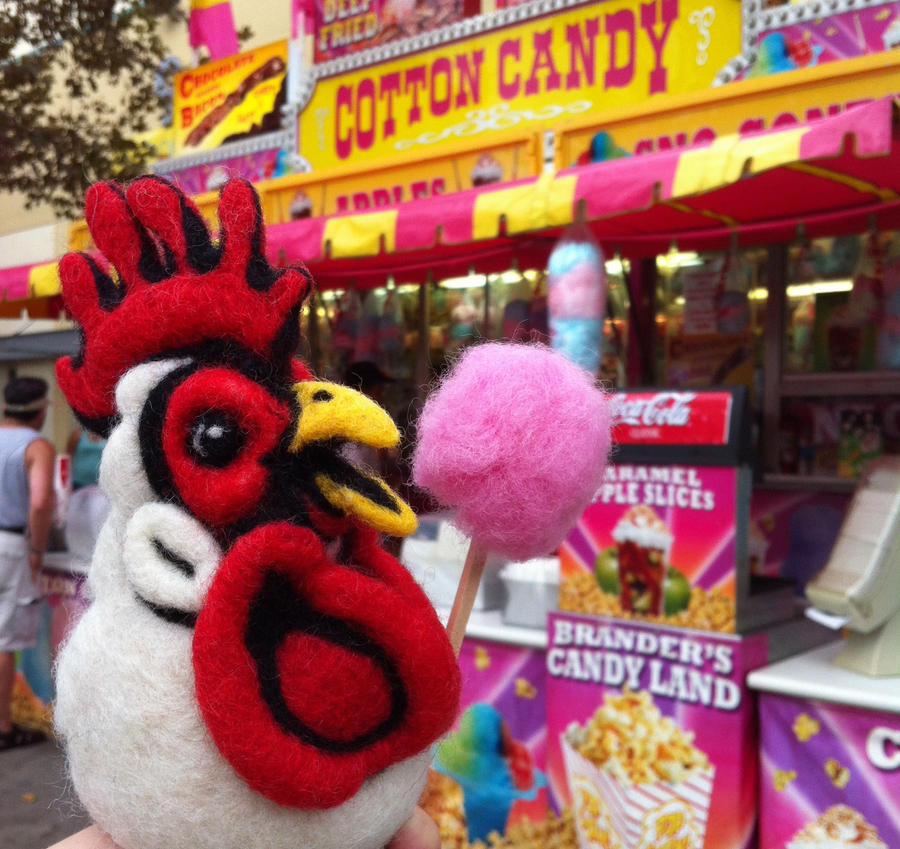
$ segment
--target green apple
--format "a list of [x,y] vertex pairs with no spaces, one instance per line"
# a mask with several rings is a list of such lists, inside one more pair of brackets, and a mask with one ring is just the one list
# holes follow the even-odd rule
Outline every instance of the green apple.
[[664,615],[672,615],[686,609],[690,603],[691,593],[691,584],[683,573],[677,569],[669,566],[663,586],[664,600]]
[[618,570],[617,548],[613,546],[598,552],[595,561],[595,576],[600,587],[604,592],[618,596],[620,589]]

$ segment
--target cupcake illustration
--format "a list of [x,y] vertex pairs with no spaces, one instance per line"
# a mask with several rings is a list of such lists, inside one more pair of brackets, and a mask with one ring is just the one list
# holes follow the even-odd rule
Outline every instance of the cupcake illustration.
[[485,153],[480,156],[472,170],[471,177],[473,187],[484,186],[499,182],[503,179],[503,169],[501,164],[489,153]]
[[296,193],[292,199],[288,209],[290,220],[299,220],[308,218],[312,216],[312,202],[306,192],[301,189]]

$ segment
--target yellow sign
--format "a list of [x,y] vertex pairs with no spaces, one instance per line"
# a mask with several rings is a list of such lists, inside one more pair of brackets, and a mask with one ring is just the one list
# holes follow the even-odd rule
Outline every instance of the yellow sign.
[[215,148],[224,142],[278,128],[277,102],[283,87],[287,69],[287,42],[280,42],[178,73],[175,77],[174,107],[175,144],[177,153],[182,154]]
[[310,102],[299,118],[300,152],[316,169],[390,156],[415,158],[438,145],[462,139],[488,139],[491,133],[514,128],[551,129],[563,118],[643,101],[653,97],[694,91],[708,87],[726,62],[740,52],[740,4],[734,0],[613,0],[572,9],[346,74],[319,80]]
[[[601,130],[609,135],[611,144],[637,155],[704,144],[715,148],[716,140],[725,135],[744,135],[772,129],[788,129],[800,123],[840,113],[855,105],[885,96],[900,94],[900,53],[895,51],[876,54],[729,84],[697,94],[659,100],[652,110],[646,105],[623,108],[601,115],[567,120],[557,126],[555,164],[557,170],[573,166],[588,148],[594,135]],[[697,172],[705,172],[709,180],[709,146],[696,150]],[[758,140],[748,138],[746,144],[756,159],[764,154]]]
[[538,175],[542,166],[540,139],[536,134],[524,132],[496,134],[485,147],[457,145],[437,151],[430,151],[415,161],[384,160],[367,165],[364,169],[356,165],[283,177],[264,184],[263,206],[268,224],[336,213],[367,211],[419,198],[436,196],[497,182],[504,182]]

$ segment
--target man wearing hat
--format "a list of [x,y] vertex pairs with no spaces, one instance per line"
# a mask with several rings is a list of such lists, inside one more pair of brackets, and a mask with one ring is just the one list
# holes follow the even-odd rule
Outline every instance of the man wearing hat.
[[48,386],[45,380],[35,377],[13,377],[4,389],[3,417],[0,421],[0,750],[40,741],[44,736],[12,724],[12,693],[15,670],[14,651],[35,645],[40,607],[40,595],[37,582],[52,523],[54,510],[54,488],[53,484],[55,453],[51,444],[38,433],[45,420],[48,403]]

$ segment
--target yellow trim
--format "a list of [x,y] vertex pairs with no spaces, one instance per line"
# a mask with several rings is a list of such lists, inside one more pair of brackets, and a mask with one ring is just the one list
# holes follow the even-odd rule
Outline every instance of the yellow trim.
[[730,135],[718,139],[710,146],[685,151],[679,157],[673,182],[672,197],[676,198],[698,193],[735,182],[745,174],[759,173],[786,163],[798,161],[800,154],[800,141],[805,132],[806,128],[798,128],[777,133],[748,137]]
[[56,262],[33,266],[29,272],[28,284],[33,297],[50,297],[61,293],[61,283],[58,272],[58,266]]
[[330,255],[333,259],[379,254],[383,251],[389,253],[395,250],[396,221],[398,213],[395,208],[381,211],[328,218],[325,223],[323,238],[324,242],[330,245]]
[[[697,127],[709,124],[716,127],[716,110],[746,102],[748,109],[761,101],[780,95],[785,98],[785,108],[790,108],[791,100],[805,109],[814,104],[807,103],[807,92],[819,90],[823,93],[822,107],[830,101],[827,93],[836,87],[843,92],[855,87],[861,98],[881,96],[882,86],[873,94],[873,79],[891,81],[900,71],[900,51],[892,50],[757,78],[747,79],[699,91],[651,98],[632,105],[593,111],[582,116],[561,120],[556,124],[554,139],[554,164],[558,171],[572,165],[578,153],[585,149],[584,136],[604,129],[617,139],[617,127],[626,127],[628,134],[635,135],[634,127],[647,128],[640,131],[649,136],[681,130],[694,131]],[[686,123],[686,115],[694,117]]]
[[679,211],[709,218],[729,227],[739,227],[739,222],[731,217],[711,210],[695,208],[683,203],[678,202],[674,200],[662,201],[660,205],[669,207]]
[[377,530],[396,536],[407,536],[415,532],[417,525],[417,519],[411,508],[385,484],[376,478],[371,478],[376,482],[394,498],[399,508],[399,513],[381,507],[367,499],[355,490],[337,483],[323,474],[316,476],[315,483],[330,504],[348,514],[355,515]]
[[474,240],[494,238],[499,232],[501,219],[505,219],[507,232],[512,234],[566,224],[572,221],[576,179],[574,175],[559,177],[547,173],[539,176],[535,182],[509,188],[485,191],[476,196],[473,211],[472,231]]
[[572,222],[574,214],[574,203],[577,180],[575,175],[557,176],[553,180],[549,188],[547,200],[547,218],[545,226],[562,226]]
[[230,0],[190,0],[190,11],[196,11],[209,9],[217,6],[230,4]]
[[896,199],[897,193],[890,189],[884,188],[864,180],[819,166],[810,164],[806,162],[797,162],[787,165],[790,169],[822,178],[844,185],[861,193],[876,195],[880,200],[885,201]]

